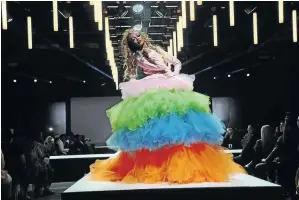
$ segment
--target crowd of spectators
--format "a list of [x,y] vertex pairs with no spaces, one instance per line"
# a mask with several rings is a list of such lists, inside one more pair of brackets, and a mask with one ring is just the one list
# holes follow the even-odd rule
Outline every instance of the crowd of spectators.
[[233,128],[228,128],[224,137],[222,146],[232,149],[243,149],[240,155],[234,157],[234,161],[245,167],[245,168],[249,174],[268,181],[282,185],[285,191],[285,195],[292,198],[296,196],[296,191],[299,195],[299,185],[298,181],[299,171],[299,118],[288,112],[283,120],[276,126],[272,126],[267,124],[262,126],[256,125],[249,125],[245,134]]
[[[86,154],[90,154],[94,152],[89,139],[82,135],[76,135],[72,133],[59,135],[54,133],[45,134],[39,131],[31,130],[25,133],[16,132],[14,129],[8,129],[3,131],[2,130],[1,165],[1,181],[2,189],[1,193],[3,199],[21,199],[27,200],[38,197],[52,195],[53,193],[50,189],[54,172],[54,170],[51,165],[50,156],[69,155]],[[34,187],[30,194],[28,189],[30,184]]]

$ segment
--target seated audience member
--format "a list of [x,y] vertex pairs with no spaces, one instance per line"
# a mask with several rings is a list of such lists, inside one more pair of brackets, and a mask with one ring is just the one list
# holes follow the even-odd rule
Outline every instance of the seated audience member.
[[29,185],[28,172],[26,165],[26,159],[25,157],[26,147],[28,143],[27,139],[18,132],[14,136],[9,147],[5,161],[6,161],[6,165],[12,178],[13,196],[13,198],[17,197],[23,199],[30,199],[30,198],[27,192],[28,186]]
[[282,137],[282,132],[280,131],[280,127],[277,126],[275,130],[275,137],[278,139],[281,135]]
[[228,128],[225,136],[224,137],[223,141],[222,146],[230,149],[242,149],[241,140],[241,139],[238,134],[234,129],[230,128]]
[[2,199],[6,200],[11,198],[12,194],[12,179],[11,177],[5,169],[5,163],[4,156],[1,149],[1,195]]
[[61,134],[59,137],[59,139],[57,141],[57,154],[60,155],[66,155],[68,153],[68,149],[65,148],[66,139],[66,135],[65,134]]
[[285,119],[283,131],[283,135],[279,138],[275,147],[269,155],[264,161],[267,165],[267,166],[271,166],[277,157],[279,157],[279,164],[277,168],[278,174],[278,183],[282,185],[287,191],[290,196],[294,196],[296,189],[294,179],[299,162],[299,154],[298,150],[299,140],[299,133],[297,125],[296,126],[296,121],[292,115],[288,113]]
[[57,155],[56,149],[55,147],[54,138],[52,136],[48,136],[44,142],[45,152],[45,153],[47,156],[48,157]]
[[[244,138],[246,137],[247,138],[247,142],[243,144],[245,145],[244,146],[240,155],[235,157],[234,160],[236,162],[239,164],[243,165],[247,164],[251,161],[253,156],[254,156],[254,147],[256,143],[256,142],[259,138],[259,134],[255,127],[253,125],[249,125],[247,130],[248,132],[244,137]],[[244,140],[242,141],[244,142]]]
[[82,154],[84,149],[84,144],[82,140],[82,136],[80,135],[76,135],[75,138],[75,142],[73,147],[75,152],[75,154]]
[[34,132],[31,135],[31,139],[29,148],[28,148],[26,153],[27,167],[29,171],[29,176],[34,180],[32,180],[35,186],[35,190],[34,192],[36,197],[48,195],[54,194],[53,193],[49,188],[51,184],[51,177],[52,175],[50,170],[49,169],[49,158],[46,156],[45,151],[44,145],[39,142],[40,140],[41,134],[37,133],[36,135]]
[[87,137],[84,141],[84,152],[83,150],[84,154],[93,154],[94,152],[93,145],[91,144],[91,140],[88,138]]
[[[50,136],[48,136],[45,141],[44,144],[45,157],[49,159],[51,157],[49,156],[53,156],[57,155],[56,149],[55,147],[54,138]],[[52,179],[54,175],[54,169],[52,167],[50,160],[49,161],[47,165],[48,179],[47,184],[47,188],[50,188],[52,181]]]
[[[266,165],[261,161],[265,158],[266,158],[273,149],[275,145],[276,141],[276,139],[274,135],[274,131],[271,126],[267,125],[264,125],[261,129],[261,139],[257,141],[254,147],[254,154],[251,161],[247,166],[246,164],[246,168],[250,170],[248,171],[254,174],[254,175],[258,177],[266,180],[267,176],[265,168],[266,168]],[[273,179],[274,173],[273,175],[273,170],[270,170],[268,176]]]

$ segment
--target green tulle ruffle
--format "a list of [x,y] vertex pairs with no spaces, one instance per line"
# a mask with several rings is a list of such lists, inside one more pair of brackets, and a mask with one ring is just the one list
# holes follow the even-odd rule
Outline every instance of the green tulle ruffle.
[[176,113],[180,115],[184,115],[190,110],[194,110],[194,111],[210,113],[210,100],[208,96],[198,93],[191,91],[181,91],[162,89],[157,89],[144,93],[137,97],[130,97],[117,104],[107,111],[107,116],[109,117],[111,125],[113,132],[115,132],[122,128],[126,128],[130,130],[135,130],[141,127],[149,121],[147,120],[168,115],[172,113]]

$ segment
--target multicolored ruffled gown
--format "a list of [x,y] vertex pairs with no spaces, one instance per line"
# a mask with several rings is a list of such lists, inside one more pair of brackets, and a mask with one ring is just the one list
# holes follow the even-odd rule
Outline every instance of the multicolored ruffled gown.
[[209,97],[192,91],[193,85],[194,77],[183,74],[179,74],[175,76],[169,77],[162,74],[154,74],[140,80],[132,80],[120,85],[124,100],[107,111],[112,127],[113,133],[107,142],[107,146],[115,146],[120,153],[106,160],[99,160],[91,165],[91,180],[104,181],[118,181],[128,183],[148,183],[167,182],[174,183],[209,182],[221,182],[228,181],[230,174],[237,173],[245,173],[245,169],[233,162],[231,154],[223,152],[224,148],[219,146],[223,139],[222,135],[225,131],[224,125],[215,115],[211,114]]

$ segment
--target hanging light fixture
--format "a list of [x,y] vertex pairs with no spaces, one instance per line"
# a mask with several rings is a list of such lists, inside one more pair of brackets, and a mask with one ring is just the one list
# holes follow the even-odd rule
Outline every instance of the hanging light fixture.
[[282,23],[284,23],[284,4],[283,0],[279,0],[278,3],[278,7],[279,17],[279,21],[280,25]]
[[69,18],[69,42],[70,48],[74,48],[74,40],[73,25],[73,18],[71,15]]
[[217,15],[213,15],[213,35],[214,45],[215,47],[218,46],[218,32],[217,19]]
[[258,45],[258,25],[257,18],[257,14],[255,11],[253,14],[253,38],[255,46],[257,43]]
[[3,30],[7,30],[7,6],[6,1],[2,1],[2,28]]
[[28,44],[28,49],[32,49],[32,21],[30,16],[28,16],[27,19],[27,30]]
[[53,0],[52,5],[53,3],[53,29],[54,31],[58,31],[58,4],[57,0]]
[[230,26],[234,26],[235,25],[235,21],[234,6],[234,1],[229,1],[229,6],[230,20]]

